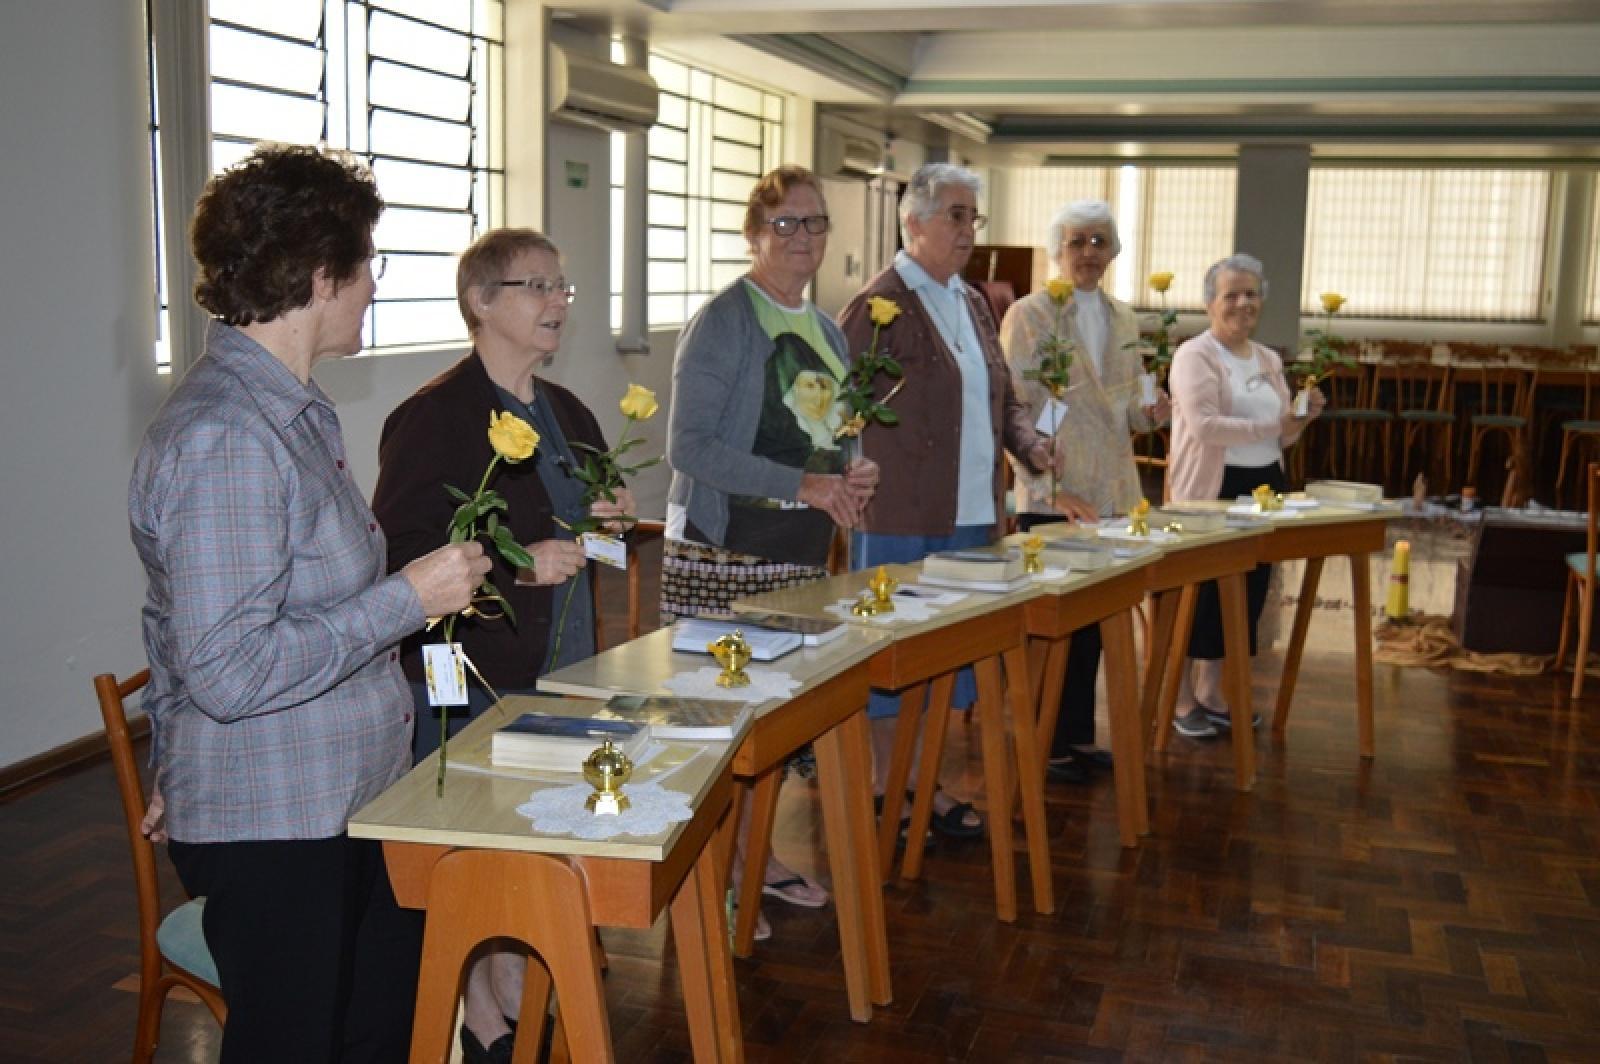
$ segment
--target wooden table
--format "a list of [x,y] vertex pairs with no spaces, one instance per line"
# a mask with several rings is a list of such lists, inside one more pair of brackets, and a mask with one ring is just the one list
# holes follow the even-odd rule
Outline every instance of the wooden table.
[[1245,576],[1258,562],[1258,540],[1271,530],[1263,522],[1262,526],[1183,534],[1161,542],[1160,558],[1142,570],[1146,577],[1146,591],[1155,596],[1155,614],[1140,706],[1142,726],[1147,735],[1155,718],[1154,748],[1165,751],[1181,675],[1186,660],[1198,585],[1211,579],[1218,582],[1224,635],[1224,685],[1236,726],[1231,729],[1237,790],[1250,791],[1255,781],[1255,743],[1250,722],[1253,718]]
[[1395,511],[1359,511],[1323,505],[1303,512],[1300,518],[1275,522],[1272,534],[1259,539],[1258,561],[1266,564],[1304,558],[1306,565],[1277,695],[1273,726],[1274,734],[1284,733],[1321,573],[1326,558],[1341,554],[1349,560],[1353,591],[1353,631],[1355,643],[1359,750],[1362,757],[1374,757],[1370,567],[1370,554],[1384,549],[1387,522],[1400,515]]
[[[1030,690],[1041,764],[1047,760],[1059,712],[1070,637],[1075,630],[1098,622],[1102,639],[1107,685],[1108,719],[1115,765],[1113,774],[1118,804],[1119,833],[1123,847],[1137,846],[1139,837],[1150,832],[1145,782],[1145,752],[1138,694],[1139,672],[1133,637],[1132,611],[1144,598],[1148,577],[1143,569],[1159,560],[1159,550],[1119,561],[1103,569],[1068,573],[1064,578],[1039,581],[1040,594],[1024,605],[1024,626],[1029,639]],[[1045,539],[1062,537],[1069,526],[1044,525],[1033,530]],[[1030,534],[1019,533],[1006,537],[1007,546],[1020,546]],[[1048,568],[1055,556],[1047,549],[1041,559]]]
[[[763,704],[735,752],[732,771],[743,787],[753,788],[752,821],[746,846],[734,940],[734,953],[747,957],[752,949],[780,785],[787,757],[808,742],[814,742],[827,852],[830,863],[848,1002],[853,1019],[869,1021],[873,1004],[885,1005],[892,1001],[881,883],[874,852],[870,757],[865,711],[869,689],[869,660],[889,639],[884,633],[852,631],[822,647],[802,649],[771,663],[753,663],[751,667],[785,672],[801,684],[791,699]],[[662,629],[541,677],[539,688],[555,693],[605,698],[614,694],[669,695],[663,683],[676,674],[716,665],[710,656],[672,651],[672,629]],[[728,820],[726,845],[730,851],[739,812]]]
[[[1006,740],[1006,712],[1009,705],[1035,909],[1042,914],[1054,911],[1042,787],[1042,772],[1029,696],[1023,606],[1040,592],[1033,584],[1023,590],[1002,594],[969,592],[964,600],[941,608],[928,621],[888,623],[853,618],[852,625],[890,633],[893,642],[875,652],[869,668],[872,687],[901,693],[901,705],[878,832],[879,856],[884,875],[890,873],[899,826],[896,799],[905,790],[919,723],[916,711],[932,688],[908,838],[919,841],[928,829],[949,714],[948,709],[956,671],[973,665],[978,684],[977,723],[980,730],[997,911],[1004,922],[1017,918],[1010,754]],[[872,574],[863,570],[734,602],[733,610],[839,620],[826,607],[842,599],[855,600]],[[908,879],[920,875],[923,852],[920,843],[906,846],[901,872]],[[886,569],[904,585],[917,582],[920,565],[890,565]]]
[[[451,770],[443,797],[435,796],[436,755],[430,757],[350,819],[350,836],[380,840],[398,904],[428,911],[411,1054],[412,1064],[449,1060],[464,961],[485,938],[512,937],[528,944],[545,964],[528,964],[515,1060],[529,1064],[536,1058],[551,982],[557,991],[568,1047],[576,1061],[614,1060],[594,926],[649,928],[663,909],[669,907],[693,1049],[696,1061],[741,1061],[743,1051],[724,914],[722,877],[710,839],[728,810],[733,791],[731,743],[708,743],[664,785],[689,795],[695,817],[656,836],[597,841],[538,834],[516,809],[541,782]],[[523,697],[512,711],[497,703],[449,743],[465,761],[481,754],[493,733],[531,701]],[[571,713],[576,703],[564,701],[557,711]]]

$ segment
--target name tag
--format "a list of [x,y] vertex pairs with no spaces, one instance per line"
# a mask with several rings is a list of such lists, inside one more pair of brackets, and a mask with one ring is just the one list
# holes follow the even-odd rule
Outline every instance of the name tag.
[[465,669],[459,643],[443,644],[425,644],[422,648],[428,698],[431,706],[455,706],[468,704]]
[[1068,405],[1063,401],[1048,396],[1036,422],[1036,430],[1042,434],[1054,436],[1060,427],[1068,411]]
[[619,539],[597,533],[586,533],[580,538],[586,558],[623,570],[627,570],[627,554],[626,545]]

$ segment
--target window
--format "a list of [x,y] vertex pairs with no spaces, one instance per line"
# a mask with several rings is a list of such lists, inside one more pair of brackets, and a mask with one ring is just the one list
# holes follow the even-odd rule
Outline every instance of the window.
[[387,205],[374,237],[389,263],[365,327],[364,344],[379,349],[463,342],[467,335],[455,303],[454,256],[499,219],[504,192],[500,106],[503,56],[503,0],[279,0],[271,4],[240,0],[209,0],[213,171],[240,160],[258,140],[322,144],[351,151],[369,160]]
[[[652,328],[682,325],[708,297],[749,269],[749,256],[742,230],[744,210],[751,187],[760,176],[781,163],[784,105],[782,95],[652,53],[648,68],[660,91],[660,114],[648,134],[647,221],[647,324]],[[619,224],[612,227],[611,320],[613,329],[621,328],[622,240]],[[622,136],[612,137],[612,217],[622,218]]]
[[1587,266],[1588,286],[1588,296],[1583,317],[1585,324],[1600,323],[1600,185],[1592,192],[1592,203]]
[[160,121],[156,74],[156,52],[153,25],[152,0],[146,0],[146,39],[147,85],[149,108],[148,144],[152,181],[152,244],[155,285],[156,319],[155,357],[158,371],[164,373],[171,372],[171,346],[168,281],[166,268],[167,250],[164,231],[163,188],[160,161]]
[[1177,276],[1170,303],[1175,309],[1201,309],[1201,280],[1207,267],[1232,251],[1236,173],[1232,167],[1166,167],[1126,165],[1097,167],[1039,167],[1018,169],[1004,175],[1006,194],[997,214],[993,238],[996,243],[1042,246],[1049,222],[1060,208],[1073,200],[1091,198],[1107,200],[1116,218],[1123,249],[1107,271],[1103,286],[1118,298],[1140,306],[1155,306],[1155,298],[1144,282],[1152,271],[1171,271]]
[[1313,168],[1310,177],[1302,305],[1303,314],[1319,313],[1321,291],[1338,291],[1349,299],[1349,311],[1363,317],[1430,319],[1540,321],[1550,175],[1546,171],[1474,169],[1433,170]]

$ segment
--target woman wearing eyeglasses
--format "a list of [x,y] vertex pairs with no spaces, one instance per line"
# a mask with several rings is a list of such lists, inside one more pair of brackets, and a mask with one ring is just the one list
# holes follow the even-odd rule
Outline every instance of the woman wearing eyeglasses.
[[[751,270],[706,302],[682,331],[675,358],[666,458],[674,473],[669,492],[660,607],[663,625],[690,616],[729,617],[732,599],[823,578],[836,528],[853,528],[877,484],[878,468],[868,460],[852,459],[826,426],[841,422],[834,405],[851,359],[839,328],[805,297],[826,250],[829,220],[815,176],[799,166],[783,166],[759,179],[748,198],[743,230],[753,258]],[[769,856],[763,892],[795,905],[813,908],[826,904],[827,894],[820,886]],[[771,935],[764,917],[757,924],[757,939]]]
[[[570,524],[586,515],[572,445],[607,446],[595,416],[573,393],[537,375],[557,355],[574,291],[563,278],[559,252],[547,237],[531,229],[497,229],[484,234],[461,255],[457,271],[458,305],[474,345],[466,357],[405,401],[386,420],[380,443],[380,471],[372,506],[388,538],[390,569],[397,569],[444,542],[456,502],[445,486],[471,492],[494,456],[486,434],[491,414],[508,411],[532,426],[541,438],[531,460],[498,466],[492,485],[509,504],[502,518],[535,560],[533,570],[514,571],[495,551],[490,579],[515,610],[515,623],[497,615],[462,618],[454,633],[469,659],[498,694],[531,693],[540,675],[595,653],[593,611],[584,552],[557,520]],[[480,958],[469,972],[461,1043],[467,1064],[511,1059],[512,1037],[506,1017],[515,1018],[521,998],[522,955],[495,951]],[[428,706],[420,646],[443,638],[437,632],[414,637],[403,644],[402,659],[418,710],[413,752],[419,761],[439,746],[438,711]],[[469,683],[470,706],[449,721],[451,735],[486,710],[492,700],[481,684]],[[624,488],[615,502],[597,501],[588,512],[601,517],[633,513],[632,495]],[[576,581],[560,635],[554,630],[569,581]],[[559,638],[560,661],[550,660]]]
[[[1100,282],[1122,248],[1111,206],[1102,200],[1080,200],[1065,205],[1052,220],[1045,237],[1061,276],[1074,290],[1062,306],[1043,288],[1012,305],[1001,326],[1001,341],[1010,362],[1016,387],[1036,425],[1055,426],[1056,445],[1066,456],[1060,481],[1033,472],[1013,457],[1019,529],[1066,519],[1062,499],[1082,500],[1101,515],[1126,513],[1142,496],[1130,435],[1164,423],[1170,410],[1166,395],[1158,390],[1154,405],[1140,403],[1139,323],[1132,307],[1104,291]],[[1060,710],[1047,771],[1051,780],[1086,783],[1092,772],[1111,768],[1110,754],[1094,745],[1096,678],[1102,653],[1098,624],[1072,632]],[[1061,413],[1044,386],[1021,375],[1038,365],[1040,342],[1052,336],[1071,341],[1075,353]]]
[[[1326,403],[1319,390],[1312,393],[1308,418],[1295,419],[1280,357],[1273,350],[1252,340],[1268,290],[1261,262],[1248,254],[1235,254],[1210,266],[1202,287],[1210,328],[1177,348],[1170,372],[1173,418],[1166,493],[1170,501],[1232,499],[1265,484],[1275,491],[1284,491],[1283,450],[1294,442]],[[1223,644],[1220,602],[1215,581],[1199,587],[1187,665],[1182,676],[1173,728],[1190,738],[1208,738],[1230,729],[1233,724],[1221,685]],[[1258,622],[1265,603],[1271,567],[1261,564],[1246,576],[1250,653],[1255,654]]]

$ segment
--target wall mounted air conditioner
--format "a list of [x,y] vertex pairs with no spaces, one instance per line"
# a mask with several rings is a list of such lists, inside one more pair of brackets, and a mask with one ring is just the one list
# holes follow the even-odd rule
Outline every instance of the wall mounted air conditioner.
[[656,121],[658,111],[658,91],[655,82],[645,71],[616,64],[602,59],[571,52],[553,44],[550,48],[549,86],[550,114],[556,120],[614,132],[634,133],[647,131]]
[[884,171],[884,152],[880,143],[872,139],[825,127],[820,132],[817,154],[819,175],[828,176],[873,176]]

